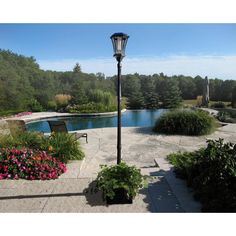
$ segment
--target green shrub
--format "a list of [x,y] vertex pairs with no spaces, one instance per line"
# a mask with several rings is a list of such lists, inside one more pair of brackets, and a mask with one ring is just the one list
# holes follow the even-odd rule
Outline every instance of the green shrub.
[[42,133],[34,132],[25,132],[21,134],[14,136],[8,135],[0,136],[0,147],[5,148],[22,148],[39,149],[37,150],[41,149],[42,142],[43,142],[42,140],[44,137]]
[[42,133],[36,132],[24,132],[15,139],[18,148],[25,147],[32,149],[41,149],[42,141],[44,139],[44,135]]
[[226,108],[226,106],[224,102],[218,101],[220,102],[216,102],[212,104],[211,103],[211,108]]
[[69,160],[79,160],[83,159],[84,155],[82,150],[78,141],[73,134],[61,133],[54,133],[48,137],[44,136],[42,133],[34,132],[26,132],[20,135],[12,137],[11,135],[0,136],[0,148],[28,148],[35,150],[47,151],[47,153],[66,163]]
[[31,99],[28,104],[28,109],[33,112],[39,112],[43,111],[43,108],[41,104],[35,99]]
[[57,105],[55,101],[49,101],[47,105],[47,109],[55,111],[57,110]]
[[185,152],[181,153],[181,152],[169,154],[167,158],[170,162],[172,164],[175,166],[175,170],[178,177],[182,178],[186,178],[192,174],[190,173],[194,170],[192,168],[195,163],[196,163],[199,152],[201,152],[201,150],[200,150],[196,152]]
[[205,112],[200,110],[195,111],[185,110],[176,110],[168,112],[167,112],[161,115],[161,116],[156,122],[154,129],[153,129],[155,132],[169,134],[192,135],[203,135],[208,134],[214,131],[216,127],[216,123],[214,118]]
[[71,134],[63,133],[51,133],[53,134],[49,137],[43,139],[43,143],[42,146],[43,150],[47,150],[48,153],[66,163],[69,160],[80,160],[84,158],[84,154],[80,146],[80,144],[76,138],[75,135]]
[[145,186],[145,178],[141,173],[140,169],[138,169],[134,166],[128,166],[126,163],[122,162],[122,163],[112,166],[102,165],[102,170],[98,173],[97,180],[97,185],[98,189],[103,191],[103,196],[104,198],[108,197],[111,199],[113,199],[115,195],[115,190],[121,188],[126,190],[129,198],[134,198],[136,195],[139,189]]
[[108,112],[113,112],[117,110],[117,106],[115,105],[105,105],[101,103],[94,103],[93,102],[89,103],[80,105],[76,105],[70,106],[67,107],[67,111],[73,113],[91,113]]
[[217,109],[220,111],[227,112],[230,116],[232,118],[236,118],[236,109],[228,108],[224,109]]
[[103,105],[108,106],[114,104],[115,98],[116,97],[109,92],[107,92],[97,89],[93,89],[95,90],[90,90],[88,94],[89,100],[90,102],[98,104],[105,104]]
[[0,135],[0,148],[7,148],[11,149],[17,146],[16,140],[10,135]]
[[191,153],[178,153],[169,155],[168,158],[175,167],[177,173],[180,173],[181,177],[185,178],[190,186],[194,189],[195,195],[203,204],[202,211],[215,212],[236,212],[236,144],[228,143],[224,143],[222,138],[216,141],[212,140],[207,141],[207,148]]
[[216,117],[217,117],[218,120],[222,122],[231,123],[236,123],[236,118],[233,118],[231,114],[232,113],[221,111],[219,111]]

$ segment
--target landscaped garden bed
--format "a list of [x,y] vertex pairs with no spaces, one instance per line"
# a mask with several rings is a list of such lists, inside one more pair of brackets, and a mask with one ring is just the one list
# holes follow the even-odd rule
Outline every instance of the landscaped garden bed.
[[53,179],[57,178],[66,171],[66,163],[70,160],[80,160],[84,158],[84,154],[77,139],[73,134],[59,133],[53,133],[51,136],[47,137],[40,133],[32,132],[27,132],[14,136],[8,135],[0,136],[0,179],[16,179],[21,178],[30,180],[41,179],[39,180]]
[[217,110],[219,111],[217,115],[217,119],[222,122],[229,123],[236,123],[236,109],[230,108],[218,108]]
[[174,165],[177,176],[186,180],[188,185],[194,189],[195,197],[203,204],[202,211],[207,212],[236,212],[236,144],[230,143],[224,143],[223,139],[215,140],[207,140],[207,147],[194,152],[175,153],[168,156],[168,160]]
[[19,179],[19,178],[31,180],[42,180],[55,179],[59,177],[63,173],[66,171],[66,165],[62,162],[43,151],[36,152],[31,149],[12,149],[2,148],[0,151],[0,179]]

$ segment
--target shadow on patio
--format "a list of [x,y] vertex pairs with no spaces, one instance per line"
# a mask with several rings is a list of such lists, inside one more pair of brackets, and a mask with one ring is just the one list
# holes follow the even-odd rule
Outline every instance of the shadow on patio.
[[153,178],[149,180],[148,188],[141,189],[138,193],[145,195],[144,201],[147,203],[147,207],[150,212],[161,213],[176,213],[185,212],[182,208],[179,202],[168,183],[164,176],[166,175],[168,171],[160,170],[154,172],[150,172],[150,174]]

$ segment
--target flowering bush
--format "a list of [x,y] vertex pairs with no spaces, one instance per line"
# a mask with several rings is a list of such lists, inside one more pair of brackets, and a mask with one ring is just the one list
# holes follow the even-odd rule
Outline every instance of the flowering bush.
[[20,117],[28,115],[31,115],[33,113],[31,112],[22,112],[20,113],[19,113],[14,116],[19,117]]
[[34,180],[38,179],[39,180],[56,179],[60,175],[66,171],[66,167],[64,163],[49,155],[45,151],[41,151],[35,152],[30,149],[13,149],[11,150],[7,148],[2,148],[0,151],[0,179],[17,179],[21,178],[30,180]]

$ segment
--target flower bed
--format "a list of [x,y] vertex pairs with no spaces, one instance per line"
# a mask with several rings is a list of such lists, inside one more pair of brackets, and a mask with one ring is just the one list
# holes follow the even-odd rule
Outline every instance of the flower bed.
[[19,113],[14,116],[19,117],[30,115],[33,113],[31,112],[23,112]]
[[66,165],[57,159],[49,155],[44,151],[40,151],[36,152],[30,149],[13,149],[11,150],[7,148],[2,148],[0,151],[0,179],[19,179],[19,178],[31,180],[42,180],[55,179],[59,177],[63,173],[66,171]]

